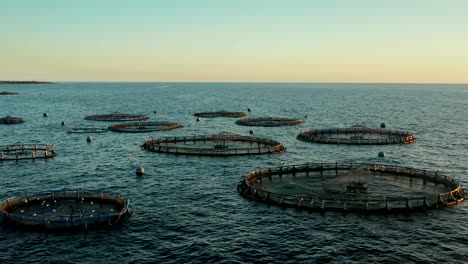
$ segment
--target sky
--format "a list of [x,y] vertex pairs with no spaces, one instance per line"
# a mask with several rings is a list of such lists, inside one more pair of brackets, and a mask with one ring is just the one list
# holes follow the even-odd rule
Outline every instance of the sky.
[[302,82],[369,83],[468,83],[468,1],[461,0],[283,0],[96,0],[64,1],[60,0],[0,0],[0,80],[84,81],[199,82]]

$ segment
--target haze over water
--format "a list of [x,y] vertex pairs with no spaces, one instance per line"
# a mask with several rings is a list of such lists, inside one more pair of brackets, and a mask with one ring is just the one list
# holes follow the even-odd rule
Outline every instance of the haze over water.
[[[130,262],[177,263],[325,263],[360,263],[367,262],[390,263],[463,263],[467,261],[468,230],[465,223],[468,216],[467,203],[454,207],[405,215],[370,215],[331,213],[310,213],[292,209],[284,209],[246,200],[237,193],[236,186],[243,176],[255,168],[312,162],[330,162],[341,161],[389,163],[436,171],[459,180],[464,186],[468,186],[468,85],[364,84],[210,83],[59,83],[42,85],[1,85],[0,90],[18,91],[18,96],[0,96],[0,116],[19,116],[26,120],[25,124],[0,127],[0,145],[27,142],[57,145],[57,157],[46,162],[41,160],[0,163],[0,176],[2,180],[1,201],[15,195],[67,188],[100,189],[121,194],[131,200],[136,212],[134,218],[122,226],[106,230],[93,230],[86,236],[82,233],[44,234],[0,227],[0,263],[32,262],[51,263],[126,263]],[[288,151],[281,154],[221,158],[171,155],[143,151],[139,146],[152,137],[210,134],[226,131],[247,135],[250,128],[236,125],[231,118],[202,119],[199,123],[192,114],[199,111],[246,111],[252,109],[249,117],[277,116],[301,118],[308,117],[303,125],[290,127],[254,128],[256,136],[269,137],[284,144]],[[377,128],[384,121],[388,128],[414,132],[418,142],[408,145],[368,146],[324,145],[298,141],[295,136],[303,129],[345,127],[358,124]],[[145,134],[107,133],[93,136],[95,141],[88,145],[85,135],[69,135],[60,122],[65,121],[71,126],[90,124],[106,126],[110,123],[85,121],[85,115],[116,112],[149,114],[152,121],[177,121],[185,125],[183,129]],[[148,173],[142,177],[135,176],[135,167],[143,165]],[[387,153],[385,158],[376,158],[379,151]]]

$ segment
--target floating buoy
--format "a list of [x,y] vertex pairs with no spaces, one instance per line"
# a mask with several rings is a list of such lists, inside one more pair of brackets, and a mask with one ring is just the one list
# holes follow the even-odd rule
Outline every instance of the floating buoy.
[[43,115],[44,117],[48,117],[48,113],[44,112]]
[[251,108],[248,108],[248,112],[251,112]]
[[66,121],[62,121],[61,125],[64,126],[68,125],[67,124],[67,122]]
[[380,125],[381,128],[385,128],[386,126],[386,125],[383,121]]
[[139,176],[140,176],[144,175],[145,171],[144,168],[140,166],[141,167],[137,167],[136,171],[136,175]]
[[249,134],[254,134],[255,133],[254,130],[250,129],[252,130],[249,130]]
[[385,157],[385,153],[381,151],[381,152],[378,153],[378,157],[382,158]]
[[158,113],[156,112],[158,111],[154,111],[154,114]]
[[305,115],[304,118],[307,118],[309,116]]
[[196,121],[199,122],[200,120],[200,118],[197,118]]
[[86,141],[90,143],[91,141],[92,143],[93,139],[91,135],[88,135],[86,139]]

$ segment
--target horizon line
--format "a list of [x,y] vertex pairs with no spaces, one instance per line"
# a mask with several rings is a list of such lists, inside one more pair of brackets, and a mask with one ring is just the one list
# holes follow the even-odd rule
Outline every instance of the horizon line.
[[[429,85],[468,85],[468,83],[460,83],[428,82],[306,82],[284,81],[277,82],[271,81],[106,81],[56,81],[32,80],[22,80],[21,82],[35,81],[38,82],[64,83],[240,83],[244,83],[246,84],[251,83],[255,83],[262,84],[260,83],[271,84],[401,84],[420,85],[424,84]],[[7,81],[13,81],[11,80],[0,80],[0,82]]]

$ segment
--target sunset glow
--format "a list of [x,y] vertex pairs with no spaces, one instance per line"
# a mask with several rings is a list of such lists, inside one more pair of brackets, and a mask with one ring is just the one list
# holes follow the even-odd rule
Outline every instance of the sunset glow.
[[466,14],[468,2],[459,0],[447,1],[210,1],[54,1],[12,1],[0,0],[2,11],[0,18],[0,30],[3,36],[0,45],[0,80],[92,81],[271,82],[337,82],[432,83],[468,83],[468,18]]

